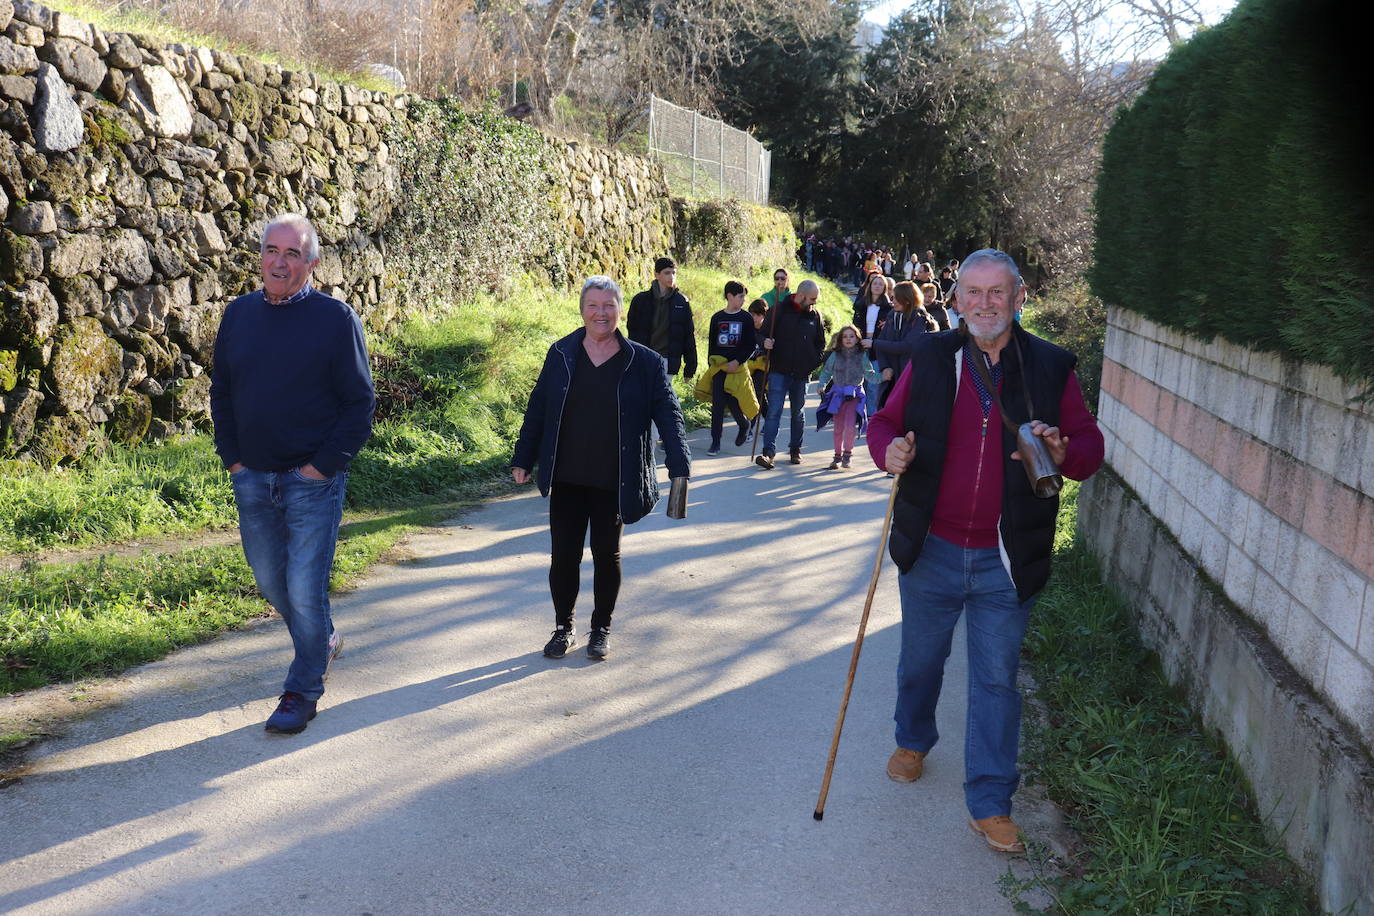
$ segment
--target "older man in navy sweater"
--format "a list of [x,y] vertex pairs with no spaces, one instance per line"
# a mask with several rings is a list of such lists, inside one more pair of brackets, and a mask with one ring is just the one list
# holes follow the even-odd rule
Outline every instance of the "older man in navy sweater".
[[224,311],[215,346],[211,401],[217,452],[231,476],[245,555],[262,594],[284,618],[296,651],[278,705],[266,724],[268,733],[299,734],[315,716],[327,669],[343,644],[331,621],[328,589],[350,462],[370,434],[375,401],[362,325],[349,305],[315,290],[308,280],[320,257],[317,233],[304,217],[290,213],[272,220],[264,230],[261,246],[262,290],[236,298]]

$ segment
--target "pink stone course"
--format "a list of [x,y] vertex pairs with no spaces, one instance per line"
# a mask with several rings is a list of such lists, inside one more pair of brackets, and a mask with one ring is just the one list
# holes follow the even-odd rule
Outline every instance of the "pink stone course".
[[1374,499],[1258,439],[1242,429],[1220,419],[1195,404],[1168,391],[1130,369],[1110,359],[1103,362],[1102,388],[1136,415],[1183,447],[1269,510],[1342,559],[1368,580],[1374,581]]

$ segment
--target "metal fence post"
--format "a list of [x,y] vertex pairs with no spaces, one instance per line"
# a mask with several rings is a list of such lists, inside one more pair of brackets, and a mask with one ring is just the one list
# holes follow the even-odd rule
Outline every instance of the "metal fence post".
[[691,192],[694,197],[696,192],[695,179],[696,166],[698,154],[698,125],[700,116],[699,113],[693,112],[692,130],[692,155],[691,178]]
[[718,173],[719,177],[718,182],[718,193],[721,197],[725,195],[724,144],[726,126],[722,122],[718,135],[719,139],[718,148]]

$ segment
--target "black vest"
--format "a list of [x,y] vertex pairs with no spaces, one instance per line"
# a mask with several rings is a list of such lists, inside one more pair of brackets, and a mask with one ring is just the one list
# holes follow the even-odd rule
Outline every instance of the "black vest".
[[[904,418],[905,429],[915,433],[916,452],[912,464],[900,479],[889,544],[889,553],[901,571],[908,571],[919,557],[932,520],[945,461],[949,427],[956,393],[955,361],[960,359],[965,338],[954,330],[914,336],[911,343],[910,394]],[[1016,451],[1015,435],[1003,426],[1003,496],[999,529],[1019,598],[1023,602],[1040,592],[1048,580],[1059,498],[1042,499],[1035,496],[1020,462],[1009,457]],[[1077,360],[1073,354],[1025,331],[1016,323],[1012,329],[1027,364],[1021,367],[1015,344],[1009,343],[1000,354],[1004,373],[999,399],[1016,425],[1033,418],[1057,427],[1063,391]],[[1024,389],[1028,388],[1037,417],[1026,417]]]

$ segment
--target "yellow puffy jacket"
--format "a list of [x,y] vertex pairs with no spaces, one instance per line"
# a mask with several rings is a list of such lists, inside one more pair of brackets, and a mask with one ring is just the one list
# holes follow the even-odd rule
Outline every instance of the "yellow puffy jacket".
[[[727,374],[724,386],[726,393],[736,398],[746,418],[752,420],[759,412],[759,405],[749,371],[744,365],[734,373]],[[712,400],[712,378],[718,372],[722,372],[726,361],[724,357],[717,355],[709,356],[707,367],[695,384],[694,395],[698,400],[708,403]]]

